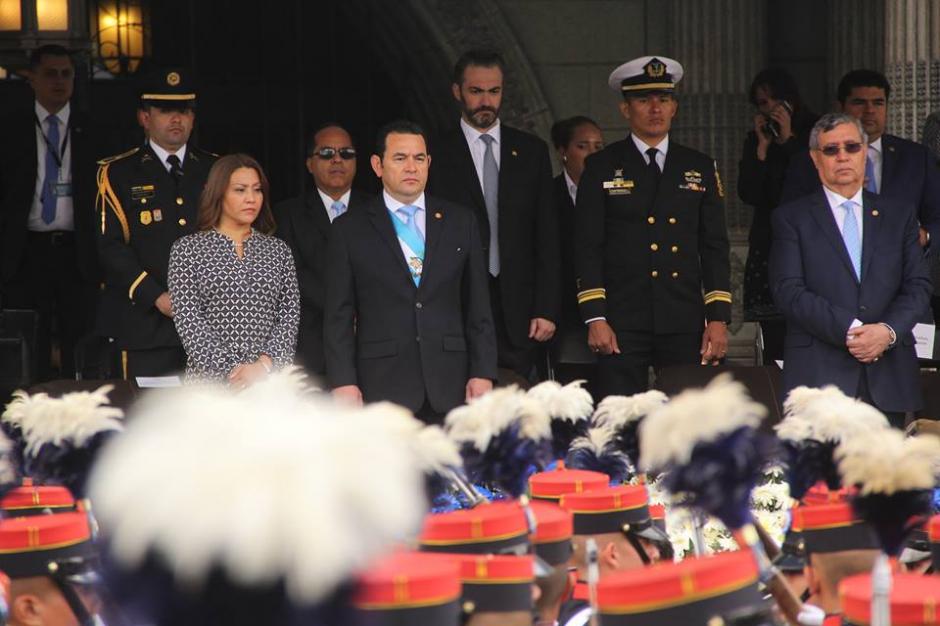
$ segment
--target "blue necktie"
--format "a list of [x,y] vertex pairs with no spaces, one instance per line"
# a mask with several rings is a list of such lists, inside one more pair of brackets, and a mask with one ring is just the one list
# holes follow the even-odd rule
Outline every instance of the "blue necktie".
[[43,182],[41,199],[42,205],[41,218],[46,225],[55,221],[57,200],[56,187],[59,181],[59,163],[56,157],[56,153],[59,149],[60,141],[58,118],[54,115],[49,115],[46,119],[48,129],[45,162],[45,178]]
[[425,250],[425,243],[424,236],[419,229],[415,219],[415,214],[420,208],[412,205],[405,205],[396,210],[406,219],[403,225],[399,219],[393,220],[397,236],[411,249],[415,256],[416,263],[411,259],[406,259],[410,268],[415,285],[419,285],[422,273]]
[[856,274],[860,281],[861,273],[861,240],[859,232],[859,228],[854,209],[855,202],[849,200],[844,202],[840,206],[846,211],[843,225],[842,234],[845,245]]
[[333,219],[335,219],[341,215],[345,212],[347,207],[341,200],[336,200],[332,202],[331,208],[333,212]]
[[[874,163],[871,157],[871,153],[869,152],[866,158],[865,177],[865,182],[864,189],[873,193],[878,193],[875,175]],[[873,150],[870,147],[869,150]]]

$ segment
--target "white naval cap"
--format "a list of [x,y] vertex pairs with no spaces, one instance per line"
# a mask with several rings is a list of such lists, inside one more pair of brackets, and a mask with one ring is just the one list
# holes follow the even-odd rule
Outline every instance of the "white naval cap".
[[675,86],[681,79],[684,73],[682,65],[673,59],[661,56],[643,56],[624,63],[615,69],[611,74],[608,81],[609,86],[616,91],[621,92],[625,95],[658,91],[672,92]]

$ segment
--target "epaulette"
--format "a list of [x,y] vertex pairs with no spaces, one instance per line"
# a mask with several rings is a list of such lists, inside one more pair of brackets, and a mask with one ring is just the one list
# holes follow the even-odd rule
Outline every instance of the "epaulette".
[[97,165],[106,165],[110,163],[130,156],[136,153],[140,150],[139,146],[120,154],[108,157],[102,159],[97,161]]

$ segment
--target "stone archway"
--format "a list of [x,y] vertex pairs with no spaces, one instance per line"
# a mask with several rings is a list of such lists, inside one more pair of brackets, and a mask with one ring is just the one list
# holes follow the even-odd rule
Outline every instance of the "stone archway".
[[413,116],[435,132],[455,124],[455,112],[450,90],[452,67],[458,56],[466,49],[483,47],[497,49],[502,53],[507,64],[506,91],[501,118],[509,124],[527,130],[547,139],[553,118],[535,73],[516,37],[495,0],[413,0],[393,3],[382,0],[367,0],[366,2],[346,3],[344,10],[349,11],[357,21],[372,21],[377,38],[376,45],[384,61],[386,72],[396,80]]

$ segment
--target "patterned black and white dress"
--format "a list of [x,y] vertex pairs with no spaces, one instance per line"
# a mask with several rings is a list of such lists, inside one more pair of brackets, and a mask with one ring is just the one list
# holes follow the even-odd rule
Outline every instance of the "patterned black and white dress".
[[213,229],[182,237],[171,248],[168,279],[175,325],[187,355],[186,381],[225,381],[232,369],[239,364],[255,362],[262,353],[267,354],[278,368],[291,364],[295,351],[299,317],[299,293],[294,263],[289,247],[281,240],[254,230],[244,242],[244,255],[239,259],[232,240]]

